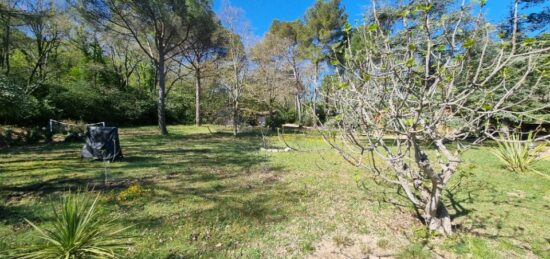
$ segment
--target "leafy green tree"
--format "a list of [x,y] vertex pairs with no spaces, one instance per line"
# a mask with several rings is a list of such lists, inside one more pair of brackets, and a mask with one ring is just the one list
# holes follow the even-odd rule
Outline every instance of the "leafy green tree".
[[195,0],[189,1],[179,0],[159,1],[139,0],[133,1],[125,0],[110,1],[106,0],[79,0],[79,8],[82,15],[91,23],[95,24],[97,28],[127,36],[135,41],[155,66],[158,91],[158,123],[161,135],[167,135],[165,107],[165,102],[167,90],[167,73],[178,71],[178,68],[174,68],[174,59],[181,55],[181,47],[187,43],[193,28],[197,23],[196,15],[203,13],[211,9],[211,2],[206,0]]
[[205,14],[197,18],[197,22],[190,33],[188,43],[182,46],[183,64],[186,68],[192,71],[195,83],[195,123],[198,127],[201,123],[201,101],[202,79],[209,76],[215,68],[213,63],[224,54],[224,48],[225,38],[220,25],[212,10],[208,10]]
[[27,49],[24,52],[28,60],[32,62],[27,83],[30,89],[36,88],[47,81],[50,70],[48,66],[51,61],[55,60],[55,56],[58,48],[64,35],[67,30],[65,26],[66,20],[62,12],[58,11],[56,6],[51,2],[46,2],[42,0],[27,2],[25,7],[27,14],[25,20],[25,25],[32,40],[34,49]]
[[1,36],[2,34],[2,43],[0,51],[0,64],[4,71],[6,75],[9,74],[10,68],[10,54],[12,43],[12,28],[15,24],[15,20],[20,19],[23,15],[23,13],[15,8],[16,2],[14,1],[2,1],[0,4],[0,20],[2,27]]
[[305,45],[304,48],[308,54],[307,55],[313,65],[314,74],[313,83],[313,112],[315,118],[317,98],[321,72],[320,69],[321,64],[327,61],[330,56],[334,54],[331,47],[343,39],[344,35],[344,27],[347,22],[347,15],[344,9],[341,5],[341,0],[317,0],[314,5],[307,12],[305,18],[305,23],[308,30],[308,40]]
[[297,122],[302,125],[302,112],[303,100],[306,90],[304,83],[304,71],[303,62],[306,57],[306,53],[303,48],[309,39],[307,36],[307,29],[301,20],[297,20],[289,22],[283,22],[276,20],[274,20],[269,30],[269,34],[266,36],[266,40],[271,42],[271,46],[277,46],[277,48],[272,48],[273,52],[272,54],[279,57],[286,69],[281,70],[281,73],[289,73],[288,77],[293,79],[290,83],[293,87],[295,108],[296,110]]

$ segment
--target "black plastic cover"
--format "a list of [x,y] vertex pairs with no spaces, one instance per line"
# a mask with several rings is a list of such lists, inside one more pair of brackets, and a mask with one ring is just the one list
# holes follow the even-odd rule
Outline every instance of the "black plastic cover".
[[83,148],[81,152],[81,158],[90,158],[96,160],[108,160],[112,161],[123,158],[122,152],[120,147],[118,131],[118,128],[114,127],[97,127],[87,127],[86,138],[86,143]]

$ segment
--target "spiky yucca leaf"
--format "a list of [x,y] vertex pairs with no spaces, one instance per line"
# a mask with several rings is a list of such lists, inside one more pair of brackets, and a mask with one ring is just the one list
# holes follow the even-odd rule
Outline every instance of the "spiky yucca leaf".
[[525,172],[529,171],[538,172],[532,167],[535,163],[542,159],[539,155],[547,145],[545,143],[537,145],[533,148],[530,147],[536,143],[534,143],[532,134],[530,132],[526,141],[521,141],[519,135],[514,134],[508,135],[505,137],[501,136],[499,140],[497,141],[498,147],[493,149],[492,153],[503,162],[508,169],[517,172]]
[[129,228],[117,228],[113,223],[114,220],[106,220],[102,218],[97,207],[97,202],[99,198],[99,194],[92,200],[81,194],[70,194],[63,198],[61,206],[58,208],[53,207],[54,215],[54,219],[53,226],[49,229],[44,229],[25,219],[35,230],[38,238],[44,241],[40,244],[26,249],[17,258],[33,259],[44,258],[118,258],[120,251],[128,248],[130,244],[128,238],[121,234]]

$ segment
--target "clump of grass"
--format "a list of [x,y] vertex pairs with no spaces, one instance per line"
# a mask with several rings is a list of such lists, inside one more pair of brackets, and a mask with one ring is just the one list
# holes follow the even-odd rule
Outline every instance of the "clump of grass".
[[342,247],[348,247],[353,245],[354,243],[353,239],[350,238],[350,237],[342,235],[335,235],[333,238],[333,240],[336,244],[337,246]]
[[381,239],[377,241],[377,246],[383,249],[387,249],[389,246],[389,241],[385,239]]
[[545,149],[546,145],[545,143],[537,145],[534,143],[532,134],[530,132],[526,141],[521,141],[519,135],[513,134],[502,136],[500,138],[497,142],[498,146],[492,150],[494,155],[505,164],[506,168],[512,171],[520,173],[530,171],[537,172],[533,167],[533,165],[542,159],[539,154]]
[[429,251],[425,249],[423,245],[418,243],[412,245],[405,248],[399,253],[397,254],[396,258],[403,259],[418,259],[431,258],[433,257]]
[[493,251],[486,241],[477,237],[467,235],[467,236],[460,237],[453,242],[448,247],[452,250],[457,254],[461,256],[475,258],[493,258],[498,257]]
[[81,194],[70,194],[61,199],[61,205],[58,207],[53,206],[54,220],[53,225],[50,229],[41,228],[29,220],[25,219],[36,231],[36,237],[43,241],[31,247],[21,248],[21,253],[15,258],[26,258],[30,259],[39,258],[90,258],[94,257],[105,258],[115,258],[120,257],[119,252],[128,248],[130,244],[127,238],[121,234],[130,227],[118,228],[113,224],[113,220],[106,220],[101,215],[97,205],[99,194],[93,200]]

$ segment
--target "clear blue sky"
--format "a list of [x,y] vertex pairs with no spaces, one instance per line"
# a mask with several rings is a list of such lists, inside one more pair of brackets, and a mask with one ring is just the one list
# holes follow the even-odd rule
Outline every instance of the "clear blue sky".
[[[262,36],[268,29],[273,19],[277,19],[285,21],[291,21],[303,17],[307,8],[313,5],[316,0],[230,0],[231,5],[241,8],[245,11],[246,17],[250,22],[252,27],[253,33],[258,36]],[[503,20],[508,14],[511,0],[487,0],[487,5],[484,9],[489,20],[493,23]],[[342,4],[346,9],[351,24],[356,24],[356,21],[361,21],[361,15],[364,11],[366,6],[370,3],[370,0],[342,0]],[[217,12],[220,10],[222,0],[214,0],[214,8]]]

